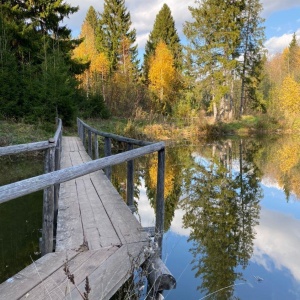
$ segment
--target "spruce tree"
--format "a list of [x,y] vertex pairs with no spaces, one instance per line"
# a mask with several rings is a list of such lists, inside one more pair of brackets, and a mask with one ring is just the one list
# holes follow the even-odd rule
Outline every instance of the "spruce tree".
[[204,0],[195,7],[188,7],[194,20],[191,22],[186,22],[184,26],[184,32],[188,40],[187,52],[193,68],[189,72],[194,75],[194,80],[201,83],[202,89],[205,93],[206,98],[210,99],[210,108],[213,112],[215,121],[223,117],[225,113],[225,107],[231,106],[231,89],[233,77],[233,72],[237,67],[237,51],[240,41],[240,30],[241,26],[239,18],[240,13],[243,7],[242,1],[234,2],[227,0],[222,1],[216,0]]
[[156,47],[160,41],[164,42],[169,48],[173,55],[175,67],[178,69],[182,66],[182,47],[180,43],[180,40],[175,27],[175,23],[171,13],[171,11],[167,4],[165,3],[157,15],[154,23],[152,31],[150,33],[149,38],[145,46],[144,63],[143,69],[145,78],[147,79],[149,70],[149,63],[150,57],[154,55]]
[[255,106],[260,101],[252,91],[257,88],[258,82],[260,83],[261,79],[261,73],[263,70],[261,67],[264,56],[262,52],[263,47],[263,43],[265,39],[264,28],[262,24],[264,20],[260,17],[260,13],[262,10],[262,6],[259,0],[244,0],[245,5],[240,17],[242,24],[240,35],[240,42],[239,53],[242,58],[239,72],[241,80],[241,91],[239,115],[240,118],[243,114],[248,101],[248,106]]
[[131,23],[132,25],[130,14],[125,6],[125,0],[104,0],[104,9],[100,16],[98,29],[97,34],[97,48],[99,52],[104,52],[109,59],[110,67],[110,72],[116,71],[118,63],[120,59],[120,52],[121,44],[124,39],[128,40],[130,44],[129,49],[131,60],[137,67],[138,62],[137,57],[137,45],[134,45],[136,41],[136,33],[135,29],[130,29]]

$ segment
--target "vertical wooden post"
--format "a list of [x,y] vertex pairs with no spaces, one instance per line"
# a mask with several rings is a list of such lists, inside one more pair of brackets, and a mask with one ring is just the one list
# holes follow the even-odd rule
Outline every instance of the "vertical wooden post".
[[[131,160],[127,162],[127,205],[129,206],[133,206],[134,204],[134,162],[135,161]],[[133,145],[129,143],[128,142],[127,149],[128,151],[133,149]]]
[[77,129],[78,137],[82,136],[81,135],[80,128],[80,122],[78,118],[77,119]]
[[[105,153],[105,157],[110,156],[111,154],[111,139],[107,137],[105,137],[105,150],[104,148]],[[111,166],[105,168],[105,173],[108,179],[111,180],[111,172],[112,174]]]
[[98,141],[98,136],[95,132],[94,137],[94,158],[97,159],[99,158],[99,154]]
[[158,244],[159,250],[160,259],[161,258],[162,252],[162,244],[164,228],[164,195],[165,167],[165,149],[161,149],[163,150],[158,151],[158,161],[157,182],[157,186],[156,207],[156,214],[155,235],[155,240]]
[[92,134],[90,129],[86,129],[88,130],[88,153],[91,158],[92,158]]
[[86,147],[86,137],[85,128],[82,124],[82,142],[85,149]]
[[[41,248],[42,256],[53,251],[53,244],[54,222],[54,185],[44,189],[43,198],[43,218],[42,239],[42,243]],[[45,173],[53,172],[55,168],[55,147],[51,147],[51,144],[55,143],[54,139],[49,139],[49,147],[46,151],[45,164]]]

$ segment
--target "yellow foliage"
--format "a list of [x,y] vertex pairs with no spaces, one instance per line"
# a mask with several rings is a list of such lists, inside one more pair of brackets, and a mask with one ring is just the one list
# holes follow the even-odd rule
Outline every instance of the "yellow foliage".
[[298,115],[299,115],[300,109],[300,84],[295,81],[291,76],[287,76],[283,81],[281,89],[279,93],[279,100],[280,108],[283,112],[286,117],[289,118],[293,118]]
[[280,150],[279,149],[277,155],[279,162],[279,167],[282,173],[283,172],[285,174],[290,172],[290,170],[298,164],[299,160],[299,151],[297,151],[293,146],[292,148],[290,144],[283,144]]
[[[165,186],[164,195],[166,199],[171,193],[173,189],[174,181],[175,176],[173,168],[171,166],[171,162],[168,162],[168,157],[166,157],[166,161],[165,178]],[[152,189],[156,189],[157,179],[157,166],[158,160],[157,156],[150,159],[150,166],[149,170],[150,180],[150,186]]]
[[161,41],[157,45],[154,56],[150,59],[149,70],[149,79],[150,83],[149,87],[157,96],[161,102],[166,102],[168,98],[172,93],[176,79],[176,71],[174,65],[174,59],[172,54],[165,43]]

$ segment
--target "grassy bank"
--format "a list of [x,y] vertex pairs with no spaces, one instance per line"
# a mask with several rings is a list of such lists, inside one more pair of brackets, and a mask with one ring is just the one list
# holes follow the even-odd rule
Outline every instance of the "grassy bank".
[[[240,120],[224,123],[210,124],[209,120],[203,117],[196,118],[174,119],[165,117],[125,119],[119,118],[111,118],[107,120],[99,119],[89,119],[83,120],[87,123],[100,131],[109,132],[134,138],[153,141],[157,140],[172,141],[192,140],[210,137],[215,137],[227,135],[237,135],[241,136],[271,132],[277,132],[282,130],[274,120],[263,115],[261,116],[245,116]],[[56,124],[28,124],[2,120],[0,123],[0,146],[4,146],[46,140],[54,135],[56,128]],[[63,126],[64,135],[77,135],[76,124],[70,127]]]

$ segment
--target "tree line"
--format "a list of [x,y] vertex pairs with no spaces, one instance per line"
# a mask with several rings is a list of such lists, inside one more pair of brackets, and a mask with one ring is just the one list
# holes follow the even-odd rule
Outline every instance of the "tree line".
[[287,105],[279,105],[284,116],[289,106],[284,93],[289,93],[285,85],[292,86],[298,80],[295,69],[298,45],[295,37],[288,50],[286,50],[280,66],[290,76],[285,80],[279,81],[272,69],[272,60],[267,60],[267,54],[263,47],[264,37],[263,20],[260,16],[262,6],[259,0],[222,1],[214,0],[196,1],[194,6],[189,8],[193,20],[184,23],[183,29],[186,39],[185,45],[180,41],[170,9],[165,3],[156,17],[145,47],[143,62],[138,61],[138,46],[136,42],[136,30],[132,28],[131,17],[124,0],[105,1],[102,9],[99,13],[91,5],[82,24],[79,39],[71,38],[71,31],[60,22],[79,9],[60,0],[34,1],[9,0],[1,2],[0,19],[0,107],[2,116],[11,118],[31,120],[51,120],[55,116],[62,116],[67,122],[71,122],[76,114],[82,114],[86,117],[107,117],[111,114],[117,116],[130,117],[152,113],[177,117],[198,117],[204,111],[216,122],[236,119],[250,113],[272,113],[283,98]]

